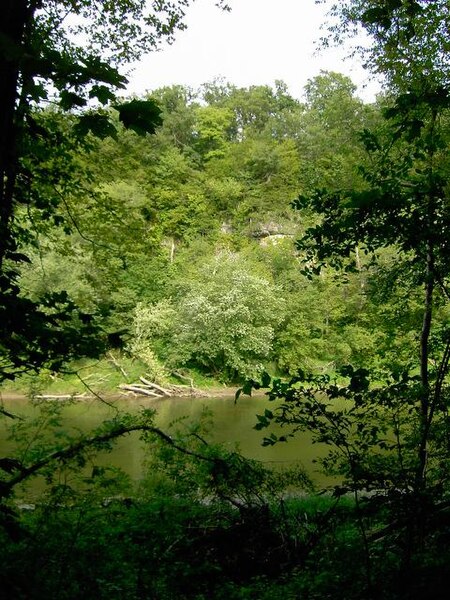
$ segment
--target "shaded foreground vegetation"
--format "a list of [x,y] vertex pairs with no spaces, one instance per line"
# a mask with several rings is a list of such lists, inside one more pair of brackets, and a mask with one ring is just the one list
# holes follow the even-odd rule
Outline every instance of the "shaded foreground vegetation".
[[[138,424],[133,416],[121,415],[104,424],[88,439],[96,439],[95,443],[66,435],[55,453],[55,433],[60,432],[61,404],[44,404],[35,424],[17,424],[17,442],[36,464],[41,457],[40,468],[25,476],[25,462],[10,466],[11,479],[27,481],[41,473],[46,482],[37,500],[26,502],[27,490],[15,485],[17,494],[2,504],[2,560],[0,570],[3,591],[8,598],[52,599],[99,598],[217,599],[322,598],[445,598],[447,594],[450,523],[448,504],[433,506],[432,499],[422,521],[421,536],[411,543],[414,496],[400,493],[362,495],[329,490],[326,495],[316,495],[302,470],[274,472],[208,441],[208,422],[188,426],[176,422],[168,433],[154,427],[152,410],[141,416]],[[139,425],[147,447],[146,477],[134,485],[122,472],[96,464],[98,453],[107,451],[118,433]],[[34,447],[25,449],[32,435],[34,429]]]
[[371,544],[374,555],[370,566],[375,585],[368,586],[364,556],[366,548],[356,525],[353,507],[335,508],[331,517],[325,504],[318,509],[313,502],[285,501],[278,506],[251,508],[241,511],[216,503],[206,505],[165,495],[151,500],[112,500],[106,508],[72,500],[68,508],[59,501],[57,507],[40,508],[25,518],[14,542],[8,541],[2,561],[3,590],[12,598],[162,598],[222,599],[321,598],[446,598],[448,579],[448,537],[447,520],[443,519],[434,534],[431,548],[416,554],[408,567],[404,565],[396,543],[386,539]]

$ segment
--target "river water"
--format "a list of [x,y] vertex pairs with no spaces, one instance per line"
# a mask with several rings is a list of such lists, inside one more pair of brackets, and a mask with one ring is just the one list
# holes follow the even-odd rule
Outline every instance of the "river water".
[[[285,443],[279,443],[274,446],[263,447],[261,443],[264,436],[273,431],[278,434],[282,432],[281,428],[259,431],[255,431],[256,414],[262,414],[266,407],[273,408],[273,404],[263,397],[248,397],[242,396],[236,404],[233,397],[205,398],[117,399],[109,402],[117,408],[131,412],[137,411],[141,408],[154,408],[156,412],[155,424],[165,431],[171,432],[171,423],[180,419],[184,422],[197,422],[207,408],[213,425],[206,438],[223,444],[229,449],[237,449],[244,457],[256,459],[273,468],[296,465],[302,466],[313,480],[319,484],[326,483],[315,462],[321,449],[312,444],[308,434],[301,434]],[[87,433],[100,424],[103,420],[112,418],[116,411],[106,404],[97,399],[76,401],[65,406],[63,413],[65,429]],[[118,441],[112,452],[98,457],[97,464],[112,465],[121,468],[135,480],[141,479],[143,472],[144,446],[137,433],[125,436]],[[38,414],[38,409],[27,400],[18,398],[3,401],[3,406],[6,410],[29,417]],[[7,424],[11,419],[1,419],[0,424],[0,456],[10,456],[15,444],[8,437]]]

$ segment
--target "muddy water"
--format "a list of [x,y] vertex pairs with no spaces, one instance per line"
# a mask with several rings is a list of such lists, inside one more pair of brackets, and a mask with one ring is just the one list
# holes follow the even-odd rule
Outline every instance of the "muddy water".
[[[63,411],[64,429],[87,433],[100,424],[103,420],[113,418],[116,408],[136,413],[141,408],[154,408],[156,412],[156,425],[170,433],[172,423],[193,422],[198,421],[206,409],[212,424],[210,432],[207,436],[210,440],[224,444],[228,449],[237,449],[246,457],[256,459],[275,468],[284,466],[299,465],[303,466],[311,477],[319,484],[324,481],[314,461],[318,455],[319,448],[312,444],[309,435],[300,435],[286,443],[280,443],[270,447],[262,447],[261,442],[265,432],[255,431],[256,414],[264,412],[264,407],[274,408],[266,398],[241,397],[235,405],[233,397],[207,398],[121,399],[110,401],[114,409],[98,400],[81,400],[66,406]],[[143,471],[144,448],[137,433],[128,435],[118,441],[112,452],[98,457],[95,463],[104,465],[111,464],[121,468],[135,480],[141,478]],[[26,399],[3,400],[3,406],[6,410],[29,417],[37,415],[39,410]],[[15,443],[8,439],[7,425],[10,419],[0,419],[0,456],[10,456]],[[282,429],[272,429],[276,433],[280,433]]]

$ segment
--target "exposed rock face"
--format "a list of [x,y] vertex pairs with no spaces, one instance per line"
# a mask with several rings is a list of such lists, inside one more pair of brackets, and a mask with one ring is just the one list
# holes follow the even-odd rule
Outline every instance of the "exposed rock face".
[[269,222],[267,223],[259,224],[255,224],[251,233],[251,236],[258,239],[266,238],[273,235],[278,235],[282,234],[281,230],[282,226],[274,222]]

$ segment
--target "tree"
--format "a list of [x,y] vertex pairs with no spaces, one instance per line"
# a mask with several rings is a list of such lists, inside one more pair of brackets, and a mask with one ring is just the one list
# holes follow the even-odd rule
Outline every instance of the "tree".
[[227,141],[231,138],[230,133],[232,126],[233,114],[229,109],[213,106],[206,106],[204,107],[199,107],[196,112],[196,120],[195,127],[197,141],[196,139],[195,148],[204,159],[206,161],[212,158],[221,158],[225,153],[225,148]]
[[229,130],[233,138],[241,140],[250,137],[254,137],[264,132],[275,137],[283,138],[283,122],[287,116],[299,108],[299,103],[288,93],[286,84],[278,79],[275,83],[275,89],[269,86],[251,86],[247,88],[239,88],[229,83],[216,80],[203,86],[201,90],[203,99],[212,107],[220,107],[225,108],[232,112],[234,116],[233,127]]
[[195,110],[197,106],[197,95],[192,90],[184,86],[179,85],[175,85],[170,87],[164,87],[153,91],[151,97],[155,99],[162,111],[163,124],[158,132],[157,139],[167,148],[174,146],[179,150],[183,152],[192,153],[192,148],[195,118]]
[[[296,244],[311,278],[329,265],[343,272],[358,271],[361,252],[371,258],[376,269],[380,268],[379,258],[391,257],[392,263],[388,282],[393,291],[390,302],[400,299],[397,286],[408,283],[410,295],[402,300],[408,309],[403,318],[415,323],[415,349],[407,339],[404,362],[397,360],[394,368],[375,369],[369,360],[363,368],[345,367],[340,371],[345,380],[333,383],[327,375],[309,376],[301,372],[289,382],[273,381],[271,399],[282,399],[281,406],[261,418],[259,428],[265,427],[273,420],[293,428],[292,433],[305,428],[313,432],[316,440],[334,447],[326,461],[328,468],[336,468],[345,476],[344,489],[336,489],[337,494],[351,490],[357,495],[361,489],[372,494],[371,505],[391,510],[389,527],[402,535],[402,559],[409,569],[412,555],[422,549],[426,534],[433,531],[432,518],[439,520],[440,503],[448,493],[447,478],[449,465],[447,412],[449,393],[450,333],[446,321],[436,319],[439,309],[448,308],[450,249],[447,232],[450,222],[448,183],[449,164],[448,160],[450,95],[447,60],[444,56],[447,41],[443,39],[441,18],[448,23],[448,5],[442,2],[389,1],[368,3],[357,0],[336,5],[335,11],[344,19],[344,28],[356,24],[362,26],[374,37],[368,54],[372,65],[383,73],[390,85],[390,93],[383,108],[384,121],[375,129],[361,131],[361,139],[368,158],[360,167],[361,179],[358,186],[316,191],[299,197],[295,206],[316,216],[316,221]],[[367,535],[365,539],[368,581],[370,585],[370,545]],[[420,294],[420,319],[411,321],[411,315],[418,310],[417,299]],[[278,441],[277,436],[270,436],[265,443]],[[399,339],[403,331],[396,330]]]
[[[56,353],[64,354],[63,320],[76,313],[76,307],[66,296],[46,297],[41,306],[20,296],[16,264],[27,260],[20,248],[22,242],[30,238],[29,222],[17,218],[21,207],[41,213],[43,218],[57,224],[61,217],[53,218],[55,206],[68,194],[81,187],[82,182],[73,171],[72,153],[76,147],[88,145],[90,132],[101,137],[115,135],[116,129],[106,108],[88,108],[95,100],[104,107],[115,106],[124,125],[140,133],[153,132],[160,121],[160,111],[153,100],[117,103],[116,94],[127,82],[119,70],[120,66],[154,48],[162,37],[172,38],[176,29],[183,28],[184,9],[191,2],[184,0],[174,3],[154,2],[148,10],[141,1],[107,3],[85,0],[74,2],[67,0],[7,0],[2,8],[0,32],[0,276],[2,299],[2,351],[7,355],[2,370],[3,376],[12,377],[16,372],[46,363],[51,358],[52,367],[57,366]],[[41,107],[44,102],[49,102],[75,116],[62,124],[57,113],[42,113]],[[71,336],[66,340],[69,355],[82,351],[81,345]],[[94,333],[92,326],[80,327],[80,334]],[[89,317],[80,313],[77,319],[87,323]],[[57,337],[58,343],[51,347]]]
[[337,3],[331,1],[330,15],[332,19],[329,28],[330,36],[322,41],[328,46],[331,40],[339,43],[345,37],[351,37],[363,31],[369,35],[369,44],[357,46],[357,51],[362,51],[366,67],[382,76],[387,82],[391,90],[398,92],[415,86],[418,80],[426,81],[432,87],[448,86],[449,53],[448,30],[449,20],[448,3],[444,0],[436,0],[432,2],[425,0],[347,0]]
[[363,170],[368,186],[364,193],[330,197],[323,204],[318,195],[313,203],[326,217],[311,237],[322,258],[327,252],[348,256],[356,243],[363,242],[368,250],[394,245],[404,253],[411,255],[416,283],[423,287],[423,316],[420,337],[420,441],[418,445],[417,486],[422,487],[426,481],[427,448],[432,422],[441,399],[449,362],[446,332],[441,339],[444,346],[436,371],[430,365],[432,348],[431,341],[434,306],[447,296],[449,249],[446,231],[449,222],[446,148],[449,140],[447,128],[450,99],[449,65],[446,52],[448,42],[442,31],[449,18],[447,2],[422,2],[413,0],[376,3],[347,2],[344,8],[335,7],[344,29],[353,23],[365,29],[374,39],[368,53],[371,67],[385,75],[396,98],[383,112],[391,130],[384,141],[367,130],[362,134],[366,149],[375,157],[375,168]]
[[231,382],[246,377],[256,377],[263,367],[272,358],[272,345],[277,327],[283,319],[284,300],[278,296],[278,290],[265,278],[249,272],[249,265],[238,256],[222,252],[209,262],[193,281],[181,283],[182,290],[176,303],[172,337],[168,349],[168,357],[174,364],[189,365],[199,368]]
[[303,194],[320,187],[337,188],[359,185],[355,167],[362,161],[361,147],[358,141],[358,132],[369,125],[374,119],[374,108],[364,104],[362,100],[355,96],[356,87],[348,77],[334,72],[321,71],[321,73],[308,81],[305,87],[306,106],[299,122],[299,130],[297,144],[302,161],[301,181]]

